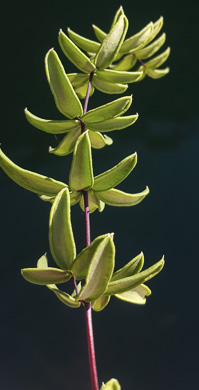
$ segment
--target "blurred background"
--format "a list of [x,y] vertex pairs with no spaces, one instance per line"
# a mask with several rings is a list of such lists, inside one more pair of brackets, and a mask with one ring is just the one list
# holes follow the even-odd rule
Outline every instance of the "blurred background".
[[[171,45],[171,54],[166,64],[171,70],[168,76],[158,80],[146,78],[140,83],[131,84],[126,94],[133,94],[133,103],[127,115],[139,112],[139,120],[130,128],[110,134],[114,141],[114,145],[94,152],[94,169],[96,174],[108,169],[135,150],[138,154],[138,163],[135,169],[119,188],[128,192],[138,192],[149,186],[150,194],[142,203],[132,208],[112,208],[107,205],[102,215],[97,211],[91,215],[91,230],[92,238],[107,232],[115,232],[116,256],[116,269],[120,267],[143,250],[145,257],[145,266],[148,267],[165,255],[166,264],[161,274],[147,284],[153,291],[145,306],[136,306],[112,298],[108,306],[102,312],[93,314],[98,371],[100,384],[115,376],[120,382],[123,390],[195,390],[199,388],[198,367],[198,200],[199,181],[198,176],[199,119],[198,114],[198,55],[195,38],[198,34],[198,2],[193,0],[188,3],[169,0],[165,2],[153,1],[134,2],[123,0],[122,5],[130,23],[128,36],[135,34],[149,22],[164,16],[163,30],[168,36],[162,51]],[[46,288],[29,284],[20,276],[20,268],[34,267],[38,258],[48,250],[48,223],[50,204],[44,203],[35,195],[19,187],[0,170],[1,194],[0,212],[1,216],[1,291],[0,306],[1,310],[0,333],[0,390],[90,390],[90,381],[85,334],[84,309],[72,310],[65,306]],[[95,39],[92,29],[92,23],[108,31],[115,13],[121,4],[117,1],[103,0],[99,2],[77,1],[8,1],[1,4],[1,123],[0,140],[3,151],[19,166],[67,182],[72,156],[58,157],[48,154],[48,147],[57,145],[54,137],[37,130],[26,121],[23,110],[26,106],[33,114],[46,118],[57,119],[61,117],[57,110],[45,76],[44,59],[46,52],[53,46],[58,53],[68,73],[76,70],[63,55],[57,41],[58,32],[61,27],[65,33],[68,27],[91,39]],[[84,216],[78,205],[72,208],[72,220],[78,251],[84,247]],[[96,92],[89,102],[89,108],[93,108],[118,97]]]

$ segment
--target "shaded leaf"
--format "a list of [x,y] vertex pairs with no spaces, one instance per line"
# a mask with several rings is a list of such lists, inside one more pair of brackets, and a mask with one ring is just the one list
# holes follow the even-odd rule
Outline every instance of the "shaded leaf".
[[101,295],[97,300],[92,303],[92,308],[93,310],[98,312],[99,311],[103,310],[108,304],[110,300],[110,296]]
[[97,195],[102,201],[111,206],[119,207],[122,206],[124,207],[133,206],[141,202],[149,192],[148,186],[147,188],[143,191],[139,193],[133,194],[126,193],[116,189],[112,189],[107,191],[99,192],[97,192]]
[[128,87],[128,84],[124,84],[112,83],[106,81],[98,78],[94,75],[92,83],[98,90],[104,93],[111,94],[118,94],[122,93],[126,91]]
[[39,129],[48,133],[55,134],[60,134],[68,132],[72,130],[78,126],[80,121],[76,120],[48,120],[40,118],[30,113],[26,107],[25,112],[25,114],[28,121],[35,127]]
[[63,291],[58,289],[56,285],[52,284],[47,286],[51,291],[53,291],[59,300],[66,305],[72,308],[76,308],[80,307],[81,303],[76,300],[70,295]]
[[25,268],[21,270],[22,276],[29,282],[34,284],[43,285],[51,284],[55,283],[57,284],[67,282],[71,277],[72,276],[70,272],[51,267],[50,267],[42,269],[43,268]]
[[107,145],[111,145],[113,142],[113,140],[109,137],[106,135],[102,135],[100,132],[94,131],[89,130],[89,137],[91,142],[91,146],[96,149],[100,149]]
[[74,129],[68,134],[64,137],[57,147],[53,148],[50,145],[49,149],[49,153],[52,153],[59,156],[64,156],[70,154],[74,149],[78,138],[81,134],[81,126],[79,120],[78,123]]

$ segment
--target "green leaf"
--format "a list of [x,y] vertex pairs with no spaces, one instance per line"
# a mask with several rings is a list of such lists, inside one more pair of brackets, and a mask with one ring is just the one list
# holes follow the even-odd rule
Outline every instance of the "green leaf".
[[93,86],[100,91],[104,93],[111,94],[118,94],[122,93],[126,91],[128,87],[128,84],[125,84],[111,83],[101,79],[97,78],[95,74],[94,75],[92,82]]
[[53,134],[60,134],[68,132],[72,130],[78,126],[80,121],[76,120],[48,120],[40,118],[36,116],[29,112],[26,107],[25,112],[26,117],[30,124],[31,124],[35,127],[45,132]]
[[55,180],[46,176],[41,175],[31,171],[26,170],[20,167],[15,164],[3,153],[0,148],[0,166],[11,179],[19,185],[24,188],[39,195],[54,196],[60,191],[68,186],[66,184]]
[[94,131],[89,130],[89,136],[91,143],[92,148],[99,149],[100,149],[107,145],[111,145],[113,142],[113,140],[109,137],[106,135],[102,135],[100,132]]
[[90,302],[96,299],[103,294],[106,289],[111,278],[114,267],[115,259],[115,247],[113,241],[113,234],[108,234],[101,243],[98,247],[92,259],[87,275],[85,284],[82,289],[79,295],[78,300],[84,300]]
[[161,29],[163,25],[163,21],[164,22],[162,15],[154,24],[153,22],[153,30],[151,35],[148,41],[148,43],[152,41],[154,39]]
[[42,268],[40,269],[48,268],[48,262],[47,255],[45,252],[45,254],[41,256],[37,262],[37,268]]
[[122,14],[119,18],[115,25],[112,28],[109,33],[103,41],[96,55],[95,60],[96,67],[99,68],[104,69],[108,67],[113,61],[115,57],[116,57],[119,50],[125,37],[128,27],[128,21],[126,17]]
[[96,251],[99,249],[99,245],[104,242],[108,235],[106,234],[104,235],[99,236],[95,239],[94,239],[90,245],[82,250],[79,254],[74,261],[72,266],[71,271],[76,279],[78,280],[85,279],[87,275],[89,268],[94,256]]
[[152,56],[153,55],[161,48],[164,43],[166,39],[166,35],[164,32],[160,37],[151,44],[146,46],[146,47],[140,50],[136,51],[136,58],[139,59],[145,59]]
[[51,208],[49,223],[49,241],[51,253],[57,265],[61,268],[68,271],[71,267],[71,265],[76,256],[76,250],[71,223],[70,214],[70,197],[68,189],[64,189],[57,195]]
[[49,153],[52,153],[59,156],[64,156],[69,154],[73,152],[76,143],[78,138],[81,134],[81,128],[80,121],[78,121],[78,123],[74,129],[68,134],[64,137],[57,147],[53,148],[50,145],[49,149]]
[[158,79],[165,76],[165,75],[169,73],[169,69],[168,67],[164,69],[154,69],[146,68],[146,74],[150,77],[154,79]]
[[108,304],[110,300],[110,296],[106,296],[102,295],[103,296],[100,296],[97,300],[92,303],[92,308],[93,310],[98,312],[99,311],[103,310]]
[[107,171],[95,177],[94,180],[93,190],[96,191],[105,191],[110,189],[116,186],[121,182],[128,176],[135,166],[137,162],[137,154],[135,153],[123,159],[120,163],[119,163],[115,166]]
[[69,38],[64,34],[62,30],[60,30],[59,37],[59,43],[61,48],[63,52],[70,61],[80,70],[85,73],[89,73],[90,74],[94,69],[95,71],[95,66],[85,54],[72,42],[70,38]]
[[69,28],[68,29],[68,34],[71,40],[79,47],[84,50],[88,52],[96,53],[99,50],[100,44],[92,40],[86,38],[76,33]]
[[121,60],[115,64],[111,65],[111,69],[118,71],[127,71],[131,69],[136,64],[137,60],[136,55],[135,57],[134,53],[130,53],[122,58],[122,60]]
[[[89,213],[93,213],[98,207],[99,211],[100,212],[102,212],[103,211],[105,206],[104,202],[103,202],[99,199],[98,198],[92,189],[91,188],[88,192],[88,197],[89,209]],[[84,198],[82,194],[80,201],[80,206],[83,211],[85,211],[84,200]]]
[[134,258],[123,267],[114,273],[112,277],[111,281],[113,281],[125,278],[133,275],[140,272],[143,266],[144,262],[144,256],[142,252],[139,255]]
[[71,277],[72,276],[70,272],[61,270],[56,268],[49,267],[44,269],[40,268],[26,268],[21,270],[22,276],[29,282],[34,284],[43,285],[51,284],[55,283],[57,284],[67,282]]
[[120,384],[119,383],[116,379],[112,378],[112,379],[108,381],[104,386],[104,383],[100,389],[101,390],[121,390]]
[[74,192],[70,192],[70,204],[73,205],[74,205],[80,201],[82,195],[81,192],[76,192],[76,191]]
[[97,68],[96,72],[96,76],[100,79],[111,83],[131,83],[139,81],[142,75],[142,72],[138,71],[134,72],[119,71],[107,69],[103,70],[98,70]]
[[96,38],[98,39],[101,44],[106,37],[108,35],[98,27],[97,26],[93,24],[92,27],[93,27]]
[[68,77],[71,83],[74,88],[83,86],[86,82],[88,85],[89,79],[89,74],[75,73],[71,73],[66,75],[68,76]]
[[120,17],[124,15],[123,7],[121,6],[120,6],[115,15],[112,23],[110,31],[112,28],[113,28],[120,18]]
[[47,78],[52,92],[55,100],[56,105],[58,109],[62,114],[71,119],[75,117],[83,115],[83,109],[78,97],[77,96],[66,74],[62,64],[56,52],[52,48],[47,54],[45,60],[45,65]]
[[154,276],[160,272],[164,265],[164,256],[160,261],[156,263],[152,266],[145,270],[139,273],[132,276],[121,279],[115,281],[111,281],[108,286],[107,290],[105,291],[104,295],[107,295],[120,294],[126,291],[133,289],[154,277]]
[[104,121],[105,120],[114,118],[124,114],[129,108],[132,103],[132,96],[127,96],[115,100],[111,102],[96,108],[88,111],[87,113],[82,116],[82,120],[87,124]]
[[97,196],[98,196],[100,200],[111,206],[119,207],[122,206],[124,207],[133,206],[141,202],[149,192],[148,186],[147,188],[143,191],[139,193],[133,194],[126,193],[116,189],[112,189],[107,191],[99,192],[97,192]]
[[124,54],[128,53],[130,51],[135,51],[142,47],[148,42],[149,38],[152,33],[153,29],[153,24],[151,21],[148,25],[139,32],[131,37],[125,40],[125,41],[122,45],[120,51]]
[[124,301],[135,304],[142,304],[142,305],[146,303],[146,296],[149,296],[151,293],[151,291],[146,285],[142,284],[131,290],[129,290],[120,294],[115,294],[115,298],[116,297]]
[[133,115],[121,117],[117,117],[112,119],[106,120],[102,122],[90,123],[89,125],[89,129],[91,130],[103,132],[108,132],[116,130],[120,130],[132,125],[138,118],[138,114],[134,115]]
[[83,190],[87,190],[92,187],[94,182],[93,173],[92,160],[91,149],[91,145],[88,133],[86,130],[78,139],[75,148],[73,156],[72,164],[69,177],[69,185],[71,189],[76,191]]
[[[85,99],[87,92],[88,86],[88,82],[85,83],[85,84],[79,87],[76,87],[75,89],[76,93],[80,99]],[[92,96],[95,90],[95,89],[93,85],[91,85],[89,96]]]
[[170,47],[168,47],[165,51],[158,56],[157,56],[151,60],[146,62],[145,65],[146,67],[154,69],[162,65],[167,59],[170,54]]
[[63,291],[58,289],[56,285],[52,284],[47,286],[51,291],[53,291],[59,300],[66,305],[72,308],[76,308],[80,307],[81,303],[79,302],[74,298],[70,295]]

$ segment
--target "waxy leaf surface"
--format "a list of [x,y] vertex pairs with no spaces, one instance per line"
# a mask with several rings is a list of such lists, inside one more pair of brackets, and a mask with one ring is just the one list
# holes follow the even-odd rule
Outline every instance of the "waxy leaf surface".
[[86,38],[76,33],[69,28],[68,29],[68,34],[71,40],[79,47],[84,50],[88,52],[95,53],[99,50],[100,45],[99,43],[92,40]]
[[148,186],[145,190],[139,193],[133,194],[126,193],[122,191],[116,189],[112,189],[107,191],[101,192],[97,192],[97,195],[102,201],[111,206],[119,207],[122,206],[124,207],[133,206],[141,202],[149,192]]
[[112,83],[99,78],[94,75],[92,83],[98,90],[104,93],[111,94],[118,94],[122,93],[126,91],[128,87],[128,84]]
[[70,196],[67,188],[61,191],[56,197],[51,208],[49,223],[49,240],[51,253],[56,263],[61,269],[68,270],[71,268],[72,263],[76,256],[76,249],[73,234],[71,223],[70,214]]
[[114,267],[115,259],[115,249],[112,234],[108,234],[104,239],[98,247],[92,259],[87,275],[85,284],[81,291],[79,296],[79,300],[91,301],[95,300],[104,293],[106,289],[111,278]]
[[142,75],[142,72],[138,71],[134,72],[118,71],[114,70],[107,69],[103,70],[98,70],[96,71],[96,75],[98,78],[111,83],[131,83],[139,81]]
[[120,116],[127,111],[130,106],[132,102],[132,96],[126,96],[128,97],[123,97],[111,102],[104,105],[96,108],[87,112],[87,113],[83,115],[81,119],[87,123],[88,125],[93,123],[102,121],[114,118]]
[[116,130],[120,130],[132,125],[138,118],[138,114],[134,115],[126,116],[122,117],[118,117],[111,119],[106,120],[102,122],[97,122],[91,123],[90,122],[88,126],[90,130],[94,130],[102,132],[108,132]]
[[3,153],[0,148],[0,166],[11,179],[19,185],[24,188],[39,195],[54,196],[60,191],[68,186],[66,184],[55,180],[46,176],[41,175],[24,169],[15,164]]
[[67,282],[71,277],[72,276],[70,272],[51,267],[50,267],[42,269],[43,268],[26,268],[21,271],[23,277],[29,282],[35,284],[42,285],[53,284],[53,283],[57,284]]
[[58,109],[62,114],[71,119],[75,117],[83,115],[83,109],[78,97],[77,96],[66,74],[62,64],[56,52],[52,48],[47,54],[45,60],[46,73],[50,88],[54,96],[55,102]]
[[58,289],[56,285],[52,284],[47,286],[51,291],[53,291],[59,300],[66,305],[72,308],[76,308],[80,307],[81,303],[76,300],[70,295],[63,291]]
[[116,280],[125,278],[133,275],[140,272],[143,266],[144,262],[144,256],[142,252],[139,255],[134,258],[123,267],[114,273],[112,277],[111,281],[115,281]]
[[94,180],[93,175],[92,160],[91,149],[91,145],[88,133],[88,130],[79,137],[75,147],[72,164],[69,177],[69,185],[71,189],[76,191],[83,190],[87,190],[92,187]]
[[116,297],[124,301],[135,304],[145,304],[146,302],[146,296],[148,296],[151,294],[151,290],[148,287],[143,284],[141,284],[135,288],[119,294],[115,294]]
[[40,118],[32,114],[26,109],[25,110],[25,114],[28,121],[35,127],[45,132],[53,134],[60,134],[72,131],[74,129],[78,129],[76,128],[80,127],[80,122],[77,120],[48,120]]

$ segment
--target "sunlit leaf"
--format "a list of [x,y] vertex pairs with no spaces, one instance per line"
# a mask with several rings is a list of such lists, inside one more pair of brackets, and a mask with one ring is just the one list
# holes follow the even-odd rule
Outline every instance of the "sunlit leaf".
[[144,256],[142,252],[139,255],[134,258],[123,267],[114,273],[112,277],[111,281],[115,281],[116,280],[125,278],[133,275],[140,272],[143,266],[144,262]]
[[56,52],[52,48],[47,54],[45,60],[45,65],[47,78],[52,92],[54,96],[55,102],[58,109],[62,114],[71,119],[78,116],[81,116],[83,112],[83,108],[66,74],[62,64]]
[[113,241],[113,234],[108,234],[97,248],[97,249],[92,259],[87,275],[85,283],[79,295],[79,300],[84,300],[88,302],[91,301],[96,300],[99,296],[103,294],[106,289],[111,278],[114,267],[115,259],[115,247]]
[[102,135],[100,132],[94,131],[89,130],[89,136],[91,143],[92,148],[99,149],[100,149],[107,145],[111,145],[113,142],[113,140],[109,137],[106,135]]
[[129,52],[130,51],[135,51],[139,49],[137,48],[142,48],[148,41],[151,34],[152,34],[153,28],[153,23],[151,22],[139,32],[131,37],[125,40],[120,49],[121,52],[124,53],[124,54]]
[[96,191],[105,191],[110,189],[116,186],[121,182],[128,176],[135,166],[137,162],[137,154],[135,153],[123,159],[120,163],[119,163],[115,166],[107,171],[95,177],[94,180],[93,190]]
[[152,56],[153,55],[161,48],[164,43],[166,39],[166,35],[164,32],[159,38],[149,45],[148,45],[144,48],[138,51],[136,51],[136,58],[139,59],[145,59]]
[[67,186],[66,184],[55,180],[46,176],[41,175],[31,171],[26,170],[13,163],[0,149],[0,166],[11,179],[15,182],[22,187],[39,195],[54,196],[60,191]]
[[139,193],[133,194],[126,193],[116,189],[111,189],[107,191],[99,192],[97,192],[97,195],[102,201],[111,206],[119,207],[122,206],[124,207],[133,206],[141,202],[149,192],[148,186],[145,190]]
[[93,186],[94,179],[93,176],[92,158],[91,151],[91,145],[88,133],[86,130],[78,139],[75,148],[73,156],[72,164],[69,177],[69,185],[71,189],[76,191],[83,190],[87,190]]
[[111,102],[88,111],[87,113],[82,116],[82,120],[87,124],[104,121],[105,120],[114,118],[124,114],[129,108],[132,102],[132,96],[127,96],[115,100]]
[[96,53],[99,50],[100,44],[92,40],[86,38],[76,33],[69,28],[68,29],[68,34],[71,40],[79,47],[84,50],[88,52]]
[[76,143],[78,138],[81,134],[81,126],[79,120],[78,123],[74,129],[68,134],[64,137],[57,147],[54,148],[50,147],[49,148],[49,153],[52,153],[59,156],[64,156],[69,154],[73,152]]
[[100,79],[94,75],[92,83],[98,90],[104,93],[111,94],[118,94],[122,93],[126,91],[128,87],[128,84],[123,84],[111,82],[108,82],[104,80]]
[[71,223],[70,214],[70,196],[67,188],[61,191],[56,197],[51,208],[49,223],[49,241],[51,253],[57,265],[61,268],[68,271],[71,267],[71,265],[76,256],[76,250]]
[[104,295],[100,296],[97,300],[92,303],[92,309],[95,311],[100,311],[104,309],[108,304],[110,300],[110,296],[107,296]]
[[52,284],[47,286],[51,291],[53,291],[59,300],[66,305],[72,308],[76,308],[80,307],[81,303],[79,302],[74,298],[70,295],[65,292],[58,289],[56,285]]
[[60,134],[68,132],[76,128],[80,121],[76,120],[48,120],[40,118],[36,116],[29,112],[26,107],[25,112],[25,114],[28,121],[35,127],[39,129],[48,133],[55,134]]
[[115,294],[116,297],[124,301],[135,304],[145,304],[146,302],[146,296],[149,296],[151,293],[151,291],[146,285],[142,284],[135,288],[119,294]]
[[127,71],[131,69],[136,64],[137,60],[136,55],[135,57],[134,53],[130,53],[123,57],[120,61],[115,64],[111,65],[110,68],[117,71]]
[[105,384],[104,383],[100,389],[101,390],[121,390],[121,388],[119,382],[115,379],[113,378],[110,380]]
[[103,70],[97,69],[96,71],[96,75],[98,78],[111,83],[131,83],[139,81],[140,77],[142,76],[142,72],[138,71],[135,72],[119,71],[107,69]]
[[34,284],[43,285],[51,284],[55,283],[57,284],[67,282],[71,277],[72,276],[70,272],[51,267],[50,267],[42,269],[43,268],[25,268],[21,270],[22,276],[29,282]]
[[122,117],[118,117],[100,122],[90,123],[89,125],[89,129],[92,130],[103,132],[108,132],[116,130],[120,130],[132,125],[138,118],[138,114],[134,115],[126,116]]

